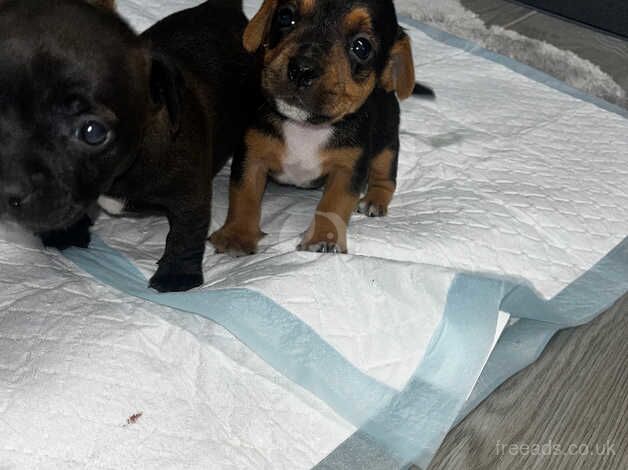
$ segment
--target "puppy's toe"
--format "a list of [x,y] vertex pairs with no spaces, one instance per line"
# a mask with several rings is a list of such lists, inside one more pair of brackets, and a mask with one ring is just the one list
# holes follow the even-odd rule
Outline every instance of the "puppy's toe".
[[339,244],[330,242],[318,242],[316,243],[302,243],[298,245],[297,250],[318,253],[341,254],[346,252]]
[[373,201],[368,198],[363,198],[359,203],[357,208],[357,212],[365,215],[369,217],[383,217],[387,215],[388,209],[387,205],[382,204],[375,201]]
[[210,236],[209,241],[214,245],[216,253],[225,253],[233,257],[241,257],[256,254],[258,241],[264,234],[260,234],[258,237],[243,235],[231,230],[223,228]]

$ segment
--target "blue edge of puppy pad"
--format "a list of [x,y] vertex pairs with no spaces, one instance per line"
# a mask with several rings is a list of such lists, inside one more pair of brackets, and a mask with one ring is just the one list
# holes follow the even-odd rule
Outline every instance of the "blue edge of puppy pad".
[[[448,431],[508,378],[536,360],[555,333],[561,329],[587,323],[608,308],[628,291],[628,237],[590,270],[550,300],[545,300],[529,286],[508,279],[471,274],[457,274],[449,291],[443,319],[421,363],[404,389],[399,392],[362,373],[301,320],[262,294],[245,289],[198,291],[179,294],[159,294],[148,288],[146,278],[126,257],[95,237],[88,250],[72,248],[64,252],[67,258],[98,280],[127,294],[212,320],[228,330],[274,368],[321,399],[337,413],[357,427],[357,431],[318,465],[316,469],[348,469],[359,468],[382,469],[407,468],[413,464],[426,469]],[[403,23],[421,30],[432,38],[502,64],[517,72],[551,87],[626,117],[628,111],[596,98],[591,97],[533,68],[486,50],[474,44],[408,18],[402,18]],[[518,318],[517,322],[505,329],[491,353],[497,315],[500,310]]]

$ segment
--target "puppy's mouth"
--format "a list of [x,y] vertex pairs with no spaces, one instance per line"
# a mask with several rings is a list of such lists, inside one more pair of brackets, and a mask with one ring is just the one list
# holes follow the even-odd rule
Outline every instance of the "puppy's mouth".
[[331,117],[320,114],[313,113],[307,110],[298,97],[286,98],[282,98],[274,97],[275,108],[279,114],[288,119],[297,122],[318,125],[330,123],[334,120]]

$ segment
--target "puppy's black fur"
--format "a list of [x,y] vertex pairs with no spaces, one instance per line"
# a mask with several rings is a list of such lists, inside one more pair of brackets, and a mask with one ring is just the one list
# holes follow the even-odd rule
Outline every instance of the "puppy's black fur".
[[90,242],[88,210],[103,194],[120,202],[120,208],[162,210],[171,224],[165,251],[150,285],[160,291],[186,290],[202,283],[201,265],[210,218],[212,179],[228,159],[242,131],[246,117],[254,63],[242,46],[242,33],[247,23],[238,0],[214,0],[168,17],[138,37],[111,9],[112,0],[0,0],[0,211],[40,235],[44,244],[62,249],[72,246],[85,246]]
[[210,238],[217,250],[237,255],[254,253],[262,233],[259,227],[262,195],[268,177],[285,184],[309,188],[325,184],[325,191],[312,223],[299,246],[303,250],[326,252],[347,252],[346,228],[354,208],[370,216],[385,216],[395,190],[398,167],[400,111],[398,99],[408,98],[411,94],[433,97],[432,89],[416,84],[409,36],[399,27],[392,0],[266,0],[245,31],[244,42],[246,49],[257,54],[262,65],[261,84],[265,99],[246,135],[244,144],[235,156],[232,171],[229,214],[226,224]]

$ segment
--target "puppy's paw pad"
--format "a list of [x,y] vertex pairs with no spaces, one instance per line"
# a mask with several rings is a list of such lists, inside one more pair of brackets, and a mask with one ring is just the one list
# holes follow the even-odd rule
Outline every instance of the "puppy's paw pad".
[[230,230],[221,229],[210,236],[209,240],[213,245],[215,247],[216,253],[225,253],[233,257],[241,257],[255,254],[257,251],[257,247],[258,241],[263,235],[258,238],[250,236],[243,236]]
[[203,275],[199,273],[185,274],[180,274],[169,272],[160,273],[161,269],[150,279],[149,287],[161,293],[174,292],[184,292],[190,290],[203,284]]
[[318,242],[316,243],[302,243],[298,245],[297,250],[300,251],[304,251],[316,253],[343,254],[347,252],[339,244],[330,242]]
[[383,217],[387,215],[388,211],[388,206],[371,200],[367,198],[363,198],[359,203],[357,208],[357,212],[365,215],[369,217]]

